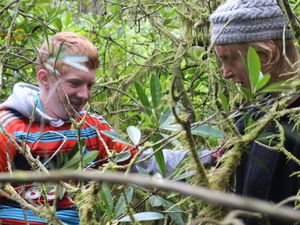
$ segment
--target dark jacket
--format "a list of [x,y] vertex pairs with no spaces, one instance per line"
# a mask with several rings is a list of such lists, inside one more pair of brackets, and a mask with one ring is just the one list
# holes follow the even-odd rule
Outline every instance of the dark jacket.
[[[236,192],[244,196],[248,196],[270,201],[277,203],[290,196],[296,195],[300,186],[300,179],[295,176],[291,176],[292,173],[300,171],[300,167],[296,163],[291,160],[288,161],[284,153],[272,151],[256,143],[252,143],[243,158],[240,165],[237,170],[236,177]],[[286,139],[285,144],[285,148],[300,160],[300,130],[294,129],[293,131],[294,123],[289,121],[288,115],[280,119],[280,124],[284,126]],[[260,221],[247,218],[245,221],[246,225],[263,225],[267,224],[266,221]],[[286,221],[281,221],[272,219],[274,220],[270,220],[270,224],[275,225],[286,225],[291,224]],[[266,128],[264,132],[277,132],[276,126],[274,124],[270,124]],[[300,106],[300,99],[299,99],[289,106],[289,108]],[[237,124],[238,128],[243,128],[240,120]]]

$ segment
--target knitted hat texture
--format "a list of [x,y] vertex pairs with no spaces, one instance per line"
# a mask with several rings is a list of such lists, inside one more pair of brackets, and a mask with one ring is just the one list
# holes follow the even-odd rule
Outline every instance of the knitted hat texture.
[[282,13],[280,8],[275,0],[227,0],[225,3],[218,7],[214,13],[210,17],[210,21],[212,24],[211,41],[217,44],[224,44],[248,42],[268,40],[269,39],[282,39],[283,36],[284,26],[286,26],[285,34],[285,38],[292,38],[293,34],[287,26],[287,22]]

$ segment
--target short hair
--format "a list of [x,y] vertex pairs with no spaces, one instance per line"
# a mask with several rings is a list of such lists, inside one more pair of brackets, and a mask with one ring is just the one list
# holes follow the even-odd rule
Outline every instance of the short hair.
[[[79,34],[70,32],[61,32],[57,33],[47,41],[44,42],[38,50],[38,56],[36,62],[36,69],[37,71],[41,69],[46,69],[45,64],[50,58],[55,57],[59,57],[60,54],[67,55],[75,55],[84,56],[88,59],[82,64],[90,70],[99,68],[98,50],[87,38]],[[63,63],[58,59],[55,66],[58,71],[63,72],[68,66]]]

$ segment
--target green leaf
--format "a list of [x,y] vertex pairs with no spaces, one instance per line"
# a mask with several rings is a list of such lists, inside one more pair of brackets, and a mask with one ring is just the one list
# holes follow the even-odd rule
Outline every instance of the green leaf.
[[150,82],[150,89],[152,100],[153,107],[155,111],[156,119],[156,125],[159,126],[158,121],[158,120],[160,117],[161,112],[158,109],[161,103],[162,94],[162,90],[160,81],[157,75],[153,74],[151,77]]
[[60,57],[59,55],[59,59],[63,60],[64,63],[67,63],[67,61],[72,61],[78,63],[83,63],[88,61],[89,60],[87,56],[81,55],[63,55],[62,53]]
[[61,201],[63,198],[65,193],[65,189],[64,188],[61,184],[57,184],[55,188],[56,190],[56,194],[59,198]]
[[192,53],[196,58],[200,58],[201,56],[205,51],[202,47],[198,46],[193,46],[192,49]]
[[172,219],[177,225],[183,225],[185,224],[182,216],[182,213],[179,213],[177,207],[171,209],[175,212],[168,212],[169,215]]
[[283,86],[283,83],[286,81],[280,81],[273,83],[260,90],[259,93],[267,93],[282,92],[285,90],[286,90],[286,86]]
[[219,97],[221,102],[222,107],[225,112],[229,112],[229,104],[228,99],[224,94],[224,93],[220,91],[219,93]]
[[[143,212],[139,213],[133,214],[134,219],[138,221],[147,221],[160,220],[165,218],[165,216],[163,214],[155,212]],[[130,216],[126,216],[118,220],[118,222],[132,222]]]
[[176,147],[183,147],[183,144],[179,141],[180,140],[176,138],[174,139],[170,137],[171,136],[163,133],[159,133],[163,138],[168,139],[170,140],[171,138],[171,143],[173,145]]
[[[123,193],[122,193],[118,200],[114,209],[113,218],[116,219],[120,216],[126,212],[126,203],[125,198]],[[125,190],[127,200],[129,204],[132,202],[134,190],[132,187],[130,187]]]
[[142,104],[144,107],[144,108],[149,116],[151,116],[152,113],[150,104],[148,99],[144,91],[144,90],[140,84],[136,81],[133,83],[135,84],[135,88],[139,97],[140,101],[141,99]]
[[114,209],[113,215],[113,219],[117,219],[120,216],[125,213],[126,209],[126,203],[123,193],[122,194],[119,198]]
[[106,183],[103,183],[101,189],[101,196],[105,206],[105,210],[108,217],[111,219],[113,214],[113,201],[112,194],[110,190],[110,189]]
[[251,47],[248,49],[247,58],[247,62],[248,74],[251,86],[251,89],[252,93],[255,93],[255,88],[259,79],[260,71],[261,68],[260,61],[259,57],[256,51]]
[[[79,151],[61,168],[64,169],[77,169],[79,167],[81,160],[81,156]],[[83,163],[83,167],[84,167],[88,164],[94,161],[97,157],[99,153],[99,151],[88,151],[83,157],[82,159]]]
[[69,24],[70,25],[72,21],[72,15],[70,11],[69,10],[66,14],[65,19],[65,25],[67,28]]
[[61,152],[61,153],[57,155],[56,160],[53,162],[55,163],[54,166],[55,164],[54,168],[57,168],[55,169],[63,167],[63,165],[67,163],[69,159],[66,152]]
[[251,114],[247,113],[244,115],[245,132],[247,134],[251,132],[251,129],[249,129],[254,127],[250,127],[253,125],[254,121],[254,119],[253,119]]
[[180,225],[184,225],[185,224],[183,220],[182,213],[179,212],[183,211],[177,206],[174,207],[174,203],[165,199],[161,198],[163,208],[167,211],[168,214],[176,224]]
[[133,126],[129,126],[127,129],[127,133],[129,137],[133,143],[134,145],[138,145],[139,141],[140,143],[141,136],[141,132],[137,127]]
[[196,174],[196,171],[194,170],[190,171],[188,171],[178,175],[172,178],[172,181],[178,181],[183,180]]
[[60,76],[61,75],[60,72],[48,63],[44,63],[45,68],[51,73],[56,74]]
[[132,202],[133,198],[134,190],[136,190],[132,187],[128,187],[125,192],[126,194],[127,200],[129,204]]
[[163,24],[165,26],[172,22],[174,19],[164,19]]
[[248,100],[252,99],[254,96],[249,89],[246,88],[240,85],[236,86],[238,87],[238,89],[243,96]]
[[3,63],[0,62],[0,89],[2,87],[3,83]]
[[58,17],[56,17],[53,21],[54,26],[56,27],[58,31],[61,31],[62,29],[62,22],[60,18]]
[[136,168],[138,173],[142,175],[149,176],[149,173],[146,171],[147,170],[142,167],[137,165],[134,167]]
[[152,207],[159,207],[163,205],[164,199],[163,199],[159,196],[152,195],[149,199],[149,201]]
[[174,118],[174,114],[173,116],[172,111],[169,106],[168,108],[167,106],[167,108],[163,114],[161,116],[159,120],[160,128],[161,128],[171,123],[171,122]]
[[101,133],[110,138],[114,141],[117,142],[122,143],[127,145],[131,145],[129,143],[120,136],[113,130],[104,130],[100,131]]
[[85,65],[81,64],[89,60],[87,56],[79,55],[63,55],[63,54],[59,56],[58,55],[58,59],[56,59],[57,57],[52,57],[47,60],[47,62],[53,65],[54,65],[56,60],[60,60],[63,63],[72,67],[76,69],[78,69],[85,72],[89,72],[89,70]]
[[64,165],[63,165],[62,169],[77,169],[80,161],[81,159],[79,150],[74,156],[75,157],[70,158],[70,160]]
[[160,128],[165,130],[172,131],[177,131],[182,130],[182,126],[180,124],[176,123],[175,124],[171,124],[162,126]]
[[88,164],[92,162],[97,159],[98,155],[99,155],[99,151],[97,150],[93,151],[88,151],[88,153],[86,153],[83,157],[83,165],[84,167]]
[[207,125],[201,125],[192,129],[192,134],[198,136],[206,137],[210,137],[223,138],[224,137],[224,133],[221,131],[217,129]]
[[79,151],[79,146],[83,147],[84,145],[85,147],[85,140],[83,139],[79,139],[81,140],[77,141],[75,145],[68,155],[69,158],[73,158]]
[[266,145],[273,146],[274,146],[279,143],[279,140],[276,140],[275,135],[274,133],[270,132],[266,132],[261,134],[256,138],[256,141],[260,142]]
[[161,150],[157,151],[156,151],[154,155],[157,163],[163,176],[165,176],[166,170],[165,160],[164,158],[163,151]]
[[271,78],[269,74],[265,74],[257,83],[255,89],[257,91],[258,91],[262,88],[266,86],[265,85],[269,82],[270,78]]
[[127,160],[131,157],[131,155],[130,151],[125,151],[127,152],[123,152],[116,154],[118,155],[114,158],[114,162],[118,163],[123,162]]
[[51,3],[51,0],[40,0],[39,3]]

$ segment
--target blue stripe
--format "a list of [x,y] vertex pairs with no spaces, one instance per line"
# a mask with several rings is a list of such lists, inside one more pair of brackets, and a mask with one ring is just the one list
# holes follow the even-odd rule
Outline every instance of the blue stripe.
[[24,117],[20,116],[15,116],[11,118],[5,121],[6,122],[1,125],[4,127],[5,127],[11,122],[14,120],[18,119],[22,119]]
[[[27,137],[27,142],[34,142],[38,139],[39,142],[50,142],[61,141],[65,139],[70,140],[78,140],[77,133],[78,135],[77,130],[64,130],[62,131],[56,131],[51,133],[47,132],[42,132],[30,133],[22,131],[15,131],[14,134],[15,137],[20,140],[25,140]],[[97,137],[98,135],[94,127],[88,127],[90,128],[82,129],[80,132],[81,137],[85,139],[91,138],[93,137]],[[42,137],[40,136],[43,135]]]
[[[24,117],[17,115],[16,115],[9,111],[6,111],[0,114],[1,119],[0,117],[0,123],[2,123],[2,126],[5,128],[8,124],[14,120],[24,118]],[[10,119],[6,120],[7,118],[11,117]],[[6,121],[3,124],[3,122],[5,119]]]
[[13,114],[7,111],[3,113],[0,115],[1,119],[0,117],[0,122],[3,123],[8,117],[13,116],[15,116]]
[[0,117],[1,117],[8,113],[12,113],[10,111],[6,110],[0,113]]
[[109,126],[111,129],[111,126],[103,117],[96,114],[90,114],[91,117],[97,119],[101,124],[105,124]]
[[10,113],[15,116],[21,116],[23,115],[18,112],[12,109],[7,109],[5,110],[1,113],[0,112],[0,117],[1,117],[6,114],[9,113]]
[[[25,221],[24,215],[24,211],[21,208],[4,205],[0,204],[0,218],[5,219],[12,219]],[[79,224],[79,220],[78,213],[75,209],[68,209],[66,210],[57,210],[56,215],[57,218],[63,222],[69,225],[77,225]],[[28,222],[36,222],[49,223],[44,219],[39,217],[34,214],[33,214],[31,210],[25,210]]]

